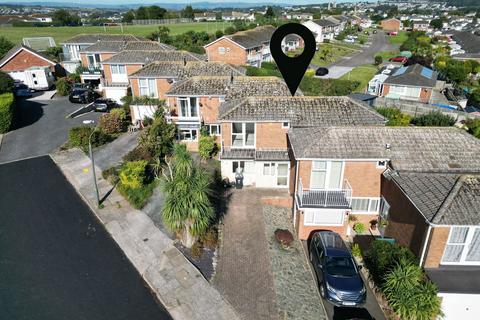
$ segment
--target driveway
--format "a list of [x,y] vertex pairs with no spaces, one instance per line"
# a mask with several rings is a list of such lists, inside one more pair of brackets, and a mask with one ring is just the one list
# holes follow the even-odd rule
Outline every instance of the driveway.
[[157,302],[140,275],[97,219],[59,169],[48,156],[36,158],[0,165],[0,274],[0,308],[3,319],[21,319],[44,320],[68,319],[72,320],[91,319],[101,320],[160,319],[172,319],[161,305]]
[[99,113],[90,113],[74,119],[66,119],[66,116],[83,105],[77,104],[73,104],[69,102],[67,97],[56,97],[50,100],[27,100],[23,99],[17,102],[18,111],[17,115],[16,128],[3,136],[2,144],[0,147],[0,163],[48,154],[59,147],[68,140],[68,132],[70,128],[81,125],[83,120],[91,119],[96,121],[100,115]]

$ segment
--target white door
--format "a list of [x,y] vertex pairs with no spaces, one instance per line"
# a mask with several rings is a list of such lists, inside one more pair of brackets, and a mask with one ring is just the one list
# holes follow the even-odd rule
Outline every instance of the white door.
[[289,163],[277,163],[276,166],[276,187],[288,187],[288,186]]

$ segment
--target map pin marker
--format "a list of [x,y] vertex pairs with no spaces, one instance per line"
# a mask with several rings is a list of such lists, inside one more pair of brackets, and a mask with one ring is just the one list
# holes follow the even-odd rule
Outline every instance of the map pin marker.
[[[288,23],[279,27],[272,35],[270,43],[270,51],[288,87],[293,97],[316,51],[316,42],[314,36],[310,30],[301,24],[295,23]],[[290,34],[295,34],[301,37],[304,42],[304,48],[302,53],[296,57],[289,57],[282,51],[282,42],[285,36]]]

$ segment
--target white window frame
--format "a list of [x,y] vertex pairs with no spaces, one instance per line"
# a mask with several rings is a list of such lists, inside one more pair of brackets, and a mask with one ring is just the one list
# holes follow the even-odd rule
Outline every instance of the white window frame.
[[[315,216],[317,214],[325,214],[326,211],[334,211],[336,212],[340,210],[336,209],[308,209],[303,212],[304,217],[303,222],[304,227],[305,226],[343,226],[345,221],[345,213],[343,210],[341,211],[342,215],[340,223],[323,223],[319,224],[314,221],[316,221]],[[310,214],[314,214],[311,220],[313,222],[307,222],[307,220],[310,220],[308,216],[312,215]]]
[[[179,129],[178,132],[178,140],[183,141],[197,141],[199,137],[199,129],[191,128],[193,129]],[[182,139],[181,136],[187,134],[191,135],[190,136],[190,138]],[[196,131],[195,139],[193,132]]]
[[[199,103],[199,98],[197,97],[178,97],[177,100],[178,112],[179,118],[199,118],[200,116]],[[191,99],[195,99],[196,103],[196,116],[192,116],[191,111],[192,107],[191,103]],[[187,115],[184,115],[182,111],[181,105],[181,101],[186,101],[187,103]]]
[[[366,211],[364,210],[359,211],[352,208],[351,213],[354,214],[379,214],[380,210],[380,206],[381,198],[379,197],[352,197],[352,202],[356,199],[368,199],[368,203],[367,207],[368,207]],[[378,201],[377,208],[377,210],[372,210],[372,207],[374,203],[374,201]]]
[[[310,190],[342,190],[344,178],[345,161],[338,160],[324,160],[318,159],[320,160],[314,160],[312,161],[310,177]],[[342,165],[341,168],[340,183],[339,188],[330,188],[328,185],[330,180],[331,170],[331,163],[334,162],[341,162]],[[323,188],[315,188],[311,187],[311,186],[313,179],[313,172],[316,171],[324,171],[326,172],[325,177],[325,187]],[[314,162],[326,162],[326,170],[314,169]]]
[[[255,170],[254,161],[240,160],[233,160],[232,162],[231,160],[232,172],[234,174],[235,174],[235,170],[233,169],[234,165],[234,163],[238,163],[236,164],[241,167],[242,162],[243,164],[243,174],[247,174],[254,173]],[[248,169],[250,170],[247,170]]]
[[[450,228],[449,235],[447,241],[445,245],[440,264],[443,265],[480,265],[480,261],[466,261],[466,257],[474,235],[476,229],[480,229],[480,226],[451,226]],[[452,246],[456,245],[459,246],[463,246],[463,248],[461,256],[460,261],[456,262],[449,262],[443,261],[446,250],[448,245]],[[454,228],[460,228],[462,227],[468,228],[467,235],[464,243],[460,244],[461,243],[451,243],[451,238]]]
[[218,52],[220,55],[224,55],[226,52],[225,47],[218,47]]
[[[257,132],[256,123],[251,122],[236,122],[231,124],[231,148],[237,148],[254,149],[256,146],[256,134]],[[246,145],[247,138],[246,131],[246,124],[253,124],[254,126],[253,141],[253,145],[249,146]],[[242,145],[240,146],[235,146],[234,143],[234,138],[233,140],[234,135],[241,135],[243,136],[242,141]],[[240,123],[242,126],[242,133],[235,133],[233,132],[234,124],[236,123]]]
[[[208,131],[211,136],[221,136],[221,124],[207,124],[208,128]],[[217,128],[216,133],[212,133],[212,128]]]
[[115,74],[121,75],[125,75],[127,74],[126,70],[126,66],[122,64],[111,64],[110,67],[112,75]]
[[378,162],[377,160],[376,167],[376,168],[381,169],[385,169],[387,166],[387,160],[379,160]]
[[[158,98],[157,88],[156,79],[146,78],[142,78],[138,79],[139,92],[140,96],[146,96],[156,98]],[[153,83],[153,92],[149,89],[151,89],[151,83]],[[142,85],[142,81],[146,81],[146,85]],[[142,94],[142,90],[146,90],[146,94]]]

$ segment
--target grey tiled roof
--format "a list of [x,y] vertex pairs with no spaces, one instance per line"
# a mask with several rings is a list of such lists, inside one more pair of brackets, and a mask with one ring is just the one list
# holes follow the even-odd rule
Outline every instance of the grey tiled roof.
[[325,27],[329,27],[336,26],[339,24],[332,21],[325,19],[317,19],[312,21],[320,26]]
[[159,61],[202,61],[201,58],[191,53],[184,51],[177,51],[173,50],[169,51],[158,51],[130,50],[124,50],[108,59],[102,62],[102,64],[113,64],[117,63],[128,64],[148,64],[152,62]]
[[272,161],[289,161],[288,150],[263,150],[247,149],[227,148],[222,151],[220,158],[224,160],[232,160],[236,159],[243,160]]
[[373,110],[347,97],[282,97],[274,96],[272,97],[255,97],[229,101],[222,104],[220,109],[219,120],[224,121],[289,121],[291,126],[295,127],[326,126],[361,125],[384,125],[385,119]]
[[480,175],[466,174],[409,172],[388,170],[384,173],[385,177],[394,181],[410,199],[415,206],[419,209],[426,219],[435,224],[452,225],[480,225]]
[[63,44],[93,44],[99,41],[128,41],[126,42],[133,41],[143,41],[146,39],[132,35],[116,34],[81,34],[73,37],[69,39],[64,41]]
[[453,127],[332,127],[328,128],[294,128],[289,131],[288,136],[296,158],[371,159],[389,159],[393,169],[398,170],[416,171],[457,172],[480,172],[480,140],[474,137],[463,130]]
[[235,149],[225,149],[222,151],[221,158],[226,160],[231,159],[244,159],[248,160],[251,159],[251,160],[255,159],[255,149],[239,149],[233,148]]
[[462,48],[468,54],[479,54],[480,52],[480,36],[464,31],[453,31],[452,34],[453,40],[455,40]]
[[166,94],[169,95],[196,95],[207,96],[209,95],[222,96],[226,94],[228,87],[230,83],[230,77],[217,77],[213,76],[204,77],[201,76],[197,77],[188,78],[179,82],[175,83],[172,87]]
[[242,31],[238,32],[234,34],[225,36],[226,37],[241,45],[243,47],[247,49],[251,48],[258,47],[265,43],[269,43],[271,37],[276,29],[275,27],[269,25],[265,26],[261,26],[250,30]]
[[218,76],[243,75],[245,74],[245,70],[243,67],[233,66],[223,62],[186,61],[186,65],[183,61],[163,61],[159,62],[156,62],[149,64],[131,75],[129,76],[132,78],[148,77],[155,78],[180,78],[198,76]]
[[[385,84],[402,85],[422,87],[427,87],[431,88],[435,87],[438,76],[438,73],[422,66],[422,65],[417,64],[406,67],[402,67],[393,72],[384,82]],[[431,74],[421,74],[425,69],[430,70]]]
[[82,50],[81,52],[96,53],[108,52],[109,53],[117,53],[124,50],[131,50],[164,51],[168,51],[175,50],[174,46],[170,46],[165,44],[152,41],[133,41],[128,42],[122,41],[99,41]]

